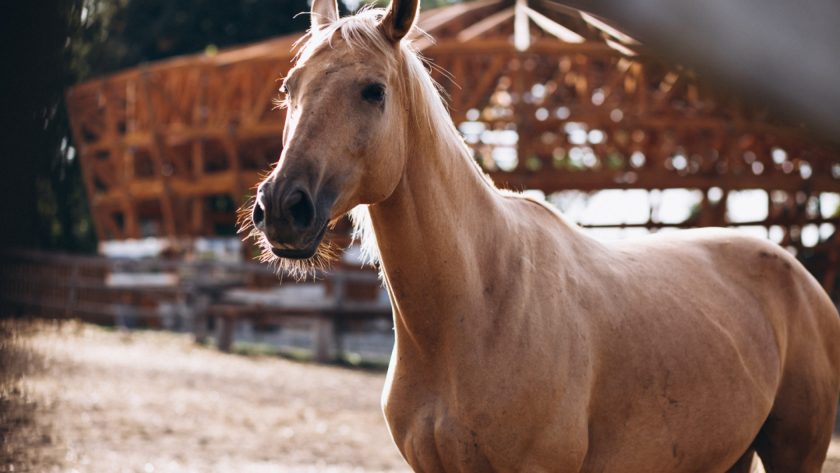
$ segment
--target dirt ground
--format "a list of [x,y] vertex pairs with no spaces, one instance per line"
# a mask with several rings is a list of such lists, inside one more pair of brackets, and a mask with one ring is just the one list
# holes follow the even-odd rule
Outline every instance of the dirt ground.
[[[0,472],[283,472],[409,472],[391,441],[379,410],[379,395],[385,374],[295,362],[273,357],[250,357],[223,354],[194,344],[188,336],[159,332],[118,332],[78,323],[26,323],[0,320]],[[840,473],[840,442],[835,442],[824,472]]]
[[0,385],[0,435],[4,436],[0,457],[0,471],[63,472],[386,472],[409,471],[392,443],[378,406],[384,374],[295,362],[273,357],[249,357],[225,354],[194,344],[188,336],[162,332],[117,332],[78,323],[26,325],[1,321],[5,335],[0,342],[0,354],[6,378]]

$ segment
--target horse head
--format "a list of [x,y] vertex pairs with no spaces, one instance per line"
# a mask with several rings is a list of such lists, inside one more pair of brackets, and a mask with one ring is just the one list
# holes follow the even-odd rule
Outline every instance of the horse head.
[[387,10],[369,9],[347,18],[339,18],[336,0],[313,0],[311,15],[311,27],[298,54],[296,63],[284,79],[281,89],[286,116],[283,134],[284,148],[273,171],[259,184],[253,205],[248,210],[252,233],[263,247],[265,259],[277,261],[292,268],[319,263],[326,251],[323,239],[327,228],[358,205],[380,203],[393,192],[402,175],[406,158],[406,129],[409,125],[409,109],[406,87],[401,75],[407,45],[400,43],[414,25],[419,6],[418,0],[394,0]]

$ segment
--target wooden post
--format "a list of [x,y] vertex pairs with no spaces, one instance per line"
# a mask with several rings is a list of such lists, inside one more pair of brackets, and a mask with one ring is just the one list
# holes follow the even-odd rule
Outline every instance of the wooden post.
[[113,187],[117,188],[122,198],[120,205],[123,215],[121,234],[126,237],[133,238],[139,238],[139,226],[137,213],[135,207],[136,203],[132,197],[128,183],[134,178],[133,160],[127,158],[123,140],[123,134],[118,130],[117,119],[118,112],[117,108],[119,104],[112,89],[121,85],[119,83],[115,86],[105,79],[102,85],[102,92],[104,99],[105,135],[108,144],[109,160],[113,166]]
[[233,334],[235,323],[235,317],[230,314],[220,314],[215,317],[216,325],[216,331],[217,345],[218,349],[224,352],[230,352],[232,347],[233,339]]
[[237,143],[234,129],[230,128],[222,141],[228,160],[229,169],[233,176],[232,195],[234,204],[238,209],[243,203],[243,199],[244,193],[241,174],[241,165],[240,156],[237,147]]
[[66,318],[70,318],[74,316],[74,312],[76,308],[78,299],[78,288],[80,272],[79,263],[77,262],[71,262],[70,264],[71,268],[66,302],[64,315]]
[[334,351],[336,343],[334,320],[330,315],[322,314],[317,316],[314,326],[315,350],[314,357],[316,362],[325,363],[333,361],[337,355]]
[[[193,106],[192,115],[192,126],[201,130],[205,125],[207,120],[207,86],[208,80],[206,67],[199,67],[199,72],[197,96]],[[206,148],[205,135],[203,134],[193,140],[191,148],[192,176],[194,182],[200,183],[204,177],[206,164],[205,159]],[[204,204],[204,195],[193,195],[191,205],[191,233],[196,236],[200,236],[205,233]]]
[[207,315],[207,311],[209,303],[209,297],[206,295],[198,293],[193,300],[193,316],[192,327],[194,335],[194,339],[196,343],[201,344],[205,343],[207,339],[207,323],[208,319]]

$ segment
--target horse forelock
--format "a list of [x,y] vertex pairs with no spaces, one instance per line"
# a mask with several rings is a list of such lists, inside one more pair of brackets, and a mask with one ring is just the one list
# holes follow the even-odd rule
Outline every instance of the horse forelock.
[[[384,36],[379,23],[386,10],[366,6],[353,15],[347,16],[325,26],[311,29],[297,43],[296,65],[301,66],[308,62],[322,50],[333,47],[333,41],[338,37],[352,49],[373,50],[387,60],[389,66],[396,69],[402,91],[413,106],[412,115],[417,124],[435,132],[438,138],[460,140],[460,136],[454,127],[442,96],[442,90],[429,74],[429,67],[433,67],[430,61],[424,58],[413,48],[412,41],[407,39],[400,42],[398,48]],[[428,35],[415,25],[414,30],[408,37],[423,37]],[[425,103],[426,107],[416,107]]]
[[393,46],[384,36],[379,27],[379,21],[384,13],[384,9],[365,6],[357,13],[339,19],[327,25],[316,28],[312,28],[296,42],[294,47],[298,49],[295,59],[296,65],[303,65],[323,49],[332,47],[334,39],[339,38],[352,48],[374,49],[385,57],[393,56]]

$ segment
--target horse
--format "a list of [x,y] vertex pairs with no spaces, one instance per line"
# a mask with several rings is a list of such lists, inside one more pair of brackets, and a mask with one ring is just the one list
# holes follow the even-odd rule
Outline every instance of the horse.
[[840,386],[840,318],[828,295],[797,260],[776,244],[723,229],[696,229],[609,243],[589,237],[551,206],[495,187],[478,167],[452,121],[422,58],[411,48],[419,0],[394,0],[384,9],[368,9],[340,19],[335,0],[313,0],[310,27],[281,89],[286,109],[283,150],[272,172],[260,183],[249,216],[266,257],[297,270],[326,261],[325,231],[349,212],[366,250],[377,259],[393,308],[395,343],[382,395],[382,408],[392,439],[409,465],[417,472],[749,472],[756,453],[768,473],[819,472],[830,441]]

